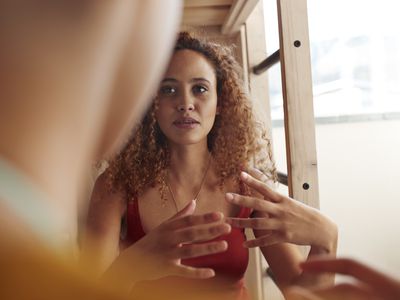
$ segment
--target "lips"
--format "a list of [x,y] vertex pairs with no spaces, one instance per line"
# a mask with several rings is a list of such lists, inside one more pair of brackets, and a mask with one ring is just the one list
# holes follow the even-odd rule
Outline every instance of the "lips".
[[173,124],[175,126],[179,128],[193,128],[197,126],[197,125],[201,123],[192,118],[188,118],[184,117],[186,118],[180,118],[174,121]]
[[192,118],[181,118],[176,120],[172,123],[176,125],[185,124],[198,124],[200,123],[196,120]]

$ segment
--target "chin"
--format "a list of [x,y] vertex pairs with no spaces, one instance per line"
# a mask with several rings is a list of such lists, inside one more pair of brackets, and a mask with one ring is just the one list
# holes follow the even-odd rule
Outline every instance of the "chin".
[[173,143],[179,145],[192,145],[201,143],[205,141],[206,143],[207,141],[207,136],[203,137],[204,136],[198,137],[200,136],[178,136],[180,137],[175,137],[167,138]]

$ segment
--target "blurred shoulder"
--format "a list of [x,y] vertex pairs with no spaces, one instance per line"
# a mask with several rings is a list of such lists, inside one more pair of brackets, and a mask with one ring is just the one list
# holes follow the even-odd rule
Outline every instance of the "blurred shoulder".
[[90,204],[91,209],[100,210],[109,210],[118,211],[122,214],[124,212],[126,204],[126,195],[122,190],[114,188],[111,184],[107,171],[104,171],[96,180],[93,189]]

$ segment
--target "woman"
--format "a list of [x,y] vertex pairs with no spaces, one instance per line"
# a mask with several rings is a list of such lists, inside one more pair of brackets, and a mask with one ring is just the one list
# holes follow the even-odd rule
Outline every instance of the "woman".
[[[98,190],[104,190],[104,185],[108,185],[109,194],[120,194],[112,203],[119,203],[117,211],[112,218],[90,218],[89,228],[108,227],[113,222],[115,230],[107,238],[103,237],[99,257],[108,257],[108,262],[103,262],[103,267],[118,255],[118,246],[115,239],[120,220],[125,216],[127,230],[123,240],[123,246],[138,243],[164,222],[194,200],[196,206],[194,214],[221,212],[234,227],[228,232],[222,232],[214,241],[227,241],[227,250],[220,253],[183,260],[181,265],[212,268],[215,272],[215,278],[199,281],[170,277],[137,285],[136,290],[154,290],[154,286],[164,291],[164,298],[204,296],[200,291],[206,290],[216,297],[246,299],[247,295],[242,279],[248,264],[248,249],[242,245],[246,240],[242,227],[254,227],[257,239],[247,246],[260,246],[276,277],[277,281],[282,287],[291,284],[319,280],[320,276],[303,276],[298,266],[302,258],[293,246],[282,242],[311,245],[311,253],[328,252],[334,254],[336,246],[336,226],[317,211],[286,198],[279,203],[271,203],[280,208],[272,211],[266,210],[265,203],[269,202],[265,194],[266,184],[240,172],[254,165],[263,172],[259,179],[275,180],[275,170],[271,152],[271,145],[261,125],[255,121],[249,100],[243,90],[243,84],[239,77],[239,68],[230,50],[220,45],[197,39],[187,33],[180,33],[174,53],[153,105],[122,152],[111,162],[109,167],[96,185]],[[100,205],[91,205],[92,215],[109,216],[113,213],[109,203],[106,209]],[[272,213],[290,208],[297,213],[290,220],[276,217]],[[276,239],[277,245],[264,244],[267,235],[274,235],[274,230],[282,232],[282,239]],[[283,225],[294,222],[295,226],[288,228],[296,233],[286,231]],[[276,229],[269,228],[269,219],[275,220]],[[307,231],[311,219],[313,232]],[[248,223],[249,217],[254,217],[255,223]],[[298,227],[306,231],[297,234]],[[250,173],[257,177],[258,173],[254,170]],[[92,203],[100,202],[93,196]],[[317,239],[320,233],[325,239]],[[103,200],[109,196],[102,194]],[[107,247],[114,250],[103,251]]]

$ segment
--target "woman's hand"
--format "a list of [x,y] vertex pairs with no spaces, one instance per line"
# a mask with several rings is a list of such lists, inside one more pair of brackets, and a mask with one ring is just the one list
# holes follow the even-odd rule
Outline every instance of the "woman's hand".
[[313,273],[337,273],[350,276],[358,280],[353,282],[339,284],[333,287],[318,289],[308,290],[298,287],[289,289],[284,293],[288,300],[319,300],[323,299],[358,300],[370,299],[377,300],[395,300],[400,299],[400,282],[361,263],[351,259],[340,259],[322,258],[310,260],[301,264],[303,271]]
[[224,222],[222,213],[209,213],[202,215],[192,215],[196,205],[195,201],[191,201],[187,206],[170,219],[164,222],[130,247],[124,250],[111,267],[107,273],[112,274],[124,274],[121,280],[125,281],[126,288],[130,289],[137,281],[158,279],[159,278],[173,275],[200,279],[213,277],[215,275],[213,270],[209,268],[195,268],[181,264],[181,260],[184,259],[207,255],[226,251],[227,247],[226,241],[215,241],[195,244],[197,242],[210,240],[230,232],[231,227]]
[[291,243],[301,245],[309,245],[314,246],[313,252],[330,253],[336,251],[337,233],[336,225],[323,215],[317,210],[291,198],[282,195],[269,188],[267,184],[262,181],[265,175],[256,169],[252,169],[250,174],[243,172],[241,174],[241,180],[247,185],[261,195],[260,197],[246,196],[230,193],[226,194],[226,199],[230,202],[234,204],[254,209],[253,218],[227,218],[228,222],[234,227],[247,228],[251,228],[255,230],[256,239],[246,241],[244,246],[251,247],[264,247],[279,243]]

